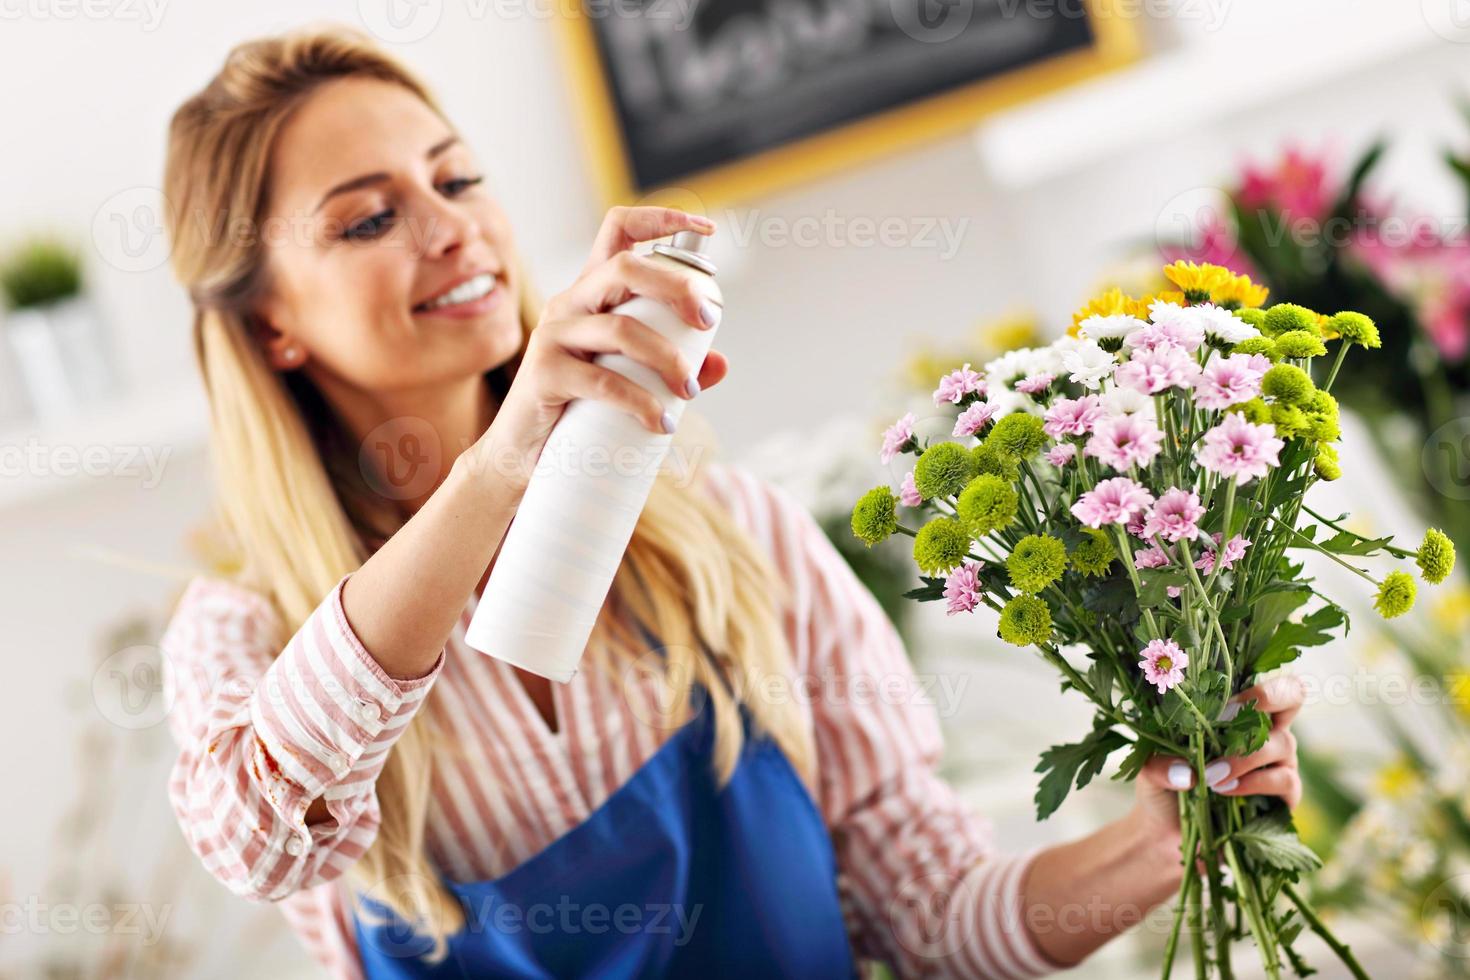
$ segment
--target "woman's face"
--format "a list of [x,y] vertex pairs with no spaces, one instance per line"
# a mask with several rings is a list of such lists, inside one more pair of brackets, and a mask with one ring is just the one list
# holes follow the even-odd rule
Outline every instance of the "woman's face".
[[327,393],[381,395],[443,388],[447,383],[474,378],[512,358],[521,344],[516,282],[510,264],[514,246],[506,217],[488,192],[470,151],[438,115],[402,86],[372,79],[348,78],[325,84],[304,103],[280,132],[271,160],[268,220],[263,230],[267,246],[267,291],[257,309],[269,326],[264,338],[271,363],[280,369],[303,368]]

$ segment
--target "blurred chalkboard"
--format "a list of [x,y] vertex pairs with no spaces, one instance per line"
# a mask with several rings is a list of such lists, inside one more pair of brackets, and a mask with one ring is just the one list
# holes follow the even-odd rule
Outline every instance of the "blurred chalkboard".
[[[702,175],[736,189],[779,184],[821,170],[831,170],[862,156],[962,126],[990,109],[1117,64],[1132,54],[1132,36],[1118,11],[1100,17],[1100,5],[1090,0],[582,0],[582,14],[571,23],[573,67],[598,148],[599,177],[612,194],[637,196],[670,184],[700,189]],[[738,166],[778,150],[787,151],[765,174]],[[823,136],[817,161],[788,152]],[[869,124],[858,142],[830,138],[864,121]]]

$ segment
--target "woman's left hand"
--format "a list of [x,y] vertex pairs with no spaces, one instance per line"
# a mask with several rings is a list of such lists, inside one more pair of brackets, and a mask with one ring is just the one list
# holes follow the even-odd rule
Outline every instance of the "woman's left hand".
[[[1293,810],[1301,800],[1302,790],[1295,737],[1289,727],[1303,705],[1306,690],[1296,675],[1281,675],[1244,690],[1230,700],[1245,705],[1255,700],[1257,709],[1271,716],[1271,732],[1263,748],[1252,754],[1209,761],[1205,770],[1207,785],[1218,794],[1229,797],[1259,795],[1280,797]],[[1195,766],[1187,760],[1166,756],[1156,756],[1146,763],[1135,782],[1137,817],[1150,823],[1158,831],[1174,835],[1179,833],[1177,793],[1192,787],[1196,779]]]

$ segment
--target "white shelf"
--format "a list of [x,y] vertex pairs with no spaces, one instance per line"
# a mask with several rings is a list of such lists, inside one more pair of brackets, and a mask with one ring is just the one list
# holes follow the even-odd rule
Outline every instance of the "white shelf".
[[1023,189],[1082,170],[1121,151],[1152,140],[1178,139],[1195,129],[1412,54],[1451,43],[1427,24],[1416,3],[1376,1],[1332,6],[1330,14],[1317,16],[1319,3],[1306,3],[1296,10],[1272,3],[1268,19],[1247,22],[1252,8],[1236,8],[1216,33],[1197,32],[1176,49],[1156,54],[1135,65],[986,119],[973,133],[983,172],[1000,188]]
[[186,453],[204,447],[208,434],[208,407],[199,384],[192,382],[171,387],[132,393],[114,402],[82,408],[61,419],[17,423],[0,432],[0,512],[87,487],[131,485],[147,489],[163,478],[171,461]]

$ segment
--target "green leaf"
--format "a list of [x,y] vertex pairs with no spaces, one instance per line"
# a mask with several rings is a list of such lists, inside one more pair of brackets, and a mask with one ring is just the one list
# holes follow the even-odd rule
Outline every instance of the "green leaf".
[[1330,552],[1341,555],[1367,556],[1376,553],[1392,542],[1391,536],[1374,539],[1365,538],[1348,531],[1342,531],[1325,541],[1318,543],[1320,547]]
[[1054,745],[1043,752],[1035,771],[1044,774],[1035,795],[1038,821],[1045,819],[1058,808],[1074,784],[1080,790],[1102,769],[1110,753],[1130,742],[1126,737],[1106,727],[1096,728],[1080,743]]
[[1118,770],[1112,778],[1115,780],[1127,782],[1135,779],[1144,765],[1154,755],[1155,751],[1145,739],[1140,738],[1133,746],[1131,750],[1123,759]]
[[1230,836],[1241,843],[1250,857],[1259,864],[1286,871],[1313,871],[1322,865],[1320,858],[1299,839],[1288,818],[1279,812],[1272,812],[1249,822]]
[[1345,624],[1346,616],[1341,608],[1333,604],[1327,604],[1309,614],[1299,623],[1287,622],[1278,626],[1252,664],[1252,669],[1259,673],[1274,669],[1297,658],[1301,652],[1298,648],[1323,645],[1335,639],[1329,632]]
[[1253,707],[1243,707],[1237,715],[1225,726],[1223,754],[1229,756],[1239,756],[1251,754],[1261,749],[1269,737],[1271,724],[1269,715]]
[[1140,571],[1141,588],[1137,595],[1137,604],[1142,607],[1152,607],[1162,605],[1169,601],[1167,588],[1172,587],[1185,588],[1190,581],[1186,571],[1179,569],[1161,569]]
[[919,576],[926,585],[903,593],[903,598],[921,601],[932,601],[944,598],[945,579],[926,576]]
[[1131,584],[1125,575],[1115,574],[1107,578],[1084,586],[1081,591],[1083,608],[1126,627],[1140,619],[1140,606]]
[[1295,610],[1308,601],[1311,595],[1311,589],[1298,585],[1287,588],[1270,591],[1254,600],[1250,621],[1247,663],[1255,663],[1276,631],[1290,616]]

